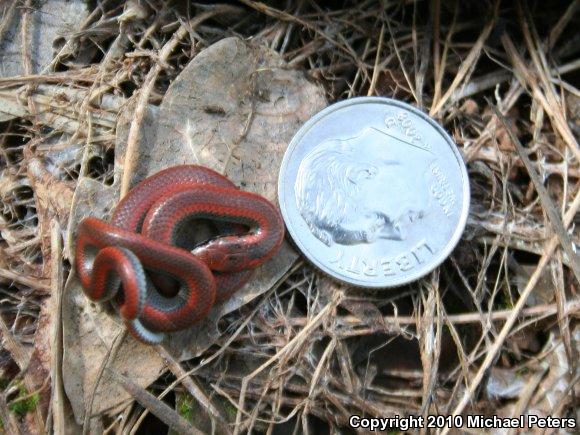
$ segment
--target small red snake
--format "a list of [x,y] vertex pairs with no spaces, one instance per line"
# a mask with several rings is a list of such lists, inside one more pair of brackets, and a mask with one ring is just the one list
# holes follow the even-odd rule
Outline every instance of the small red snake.
[[[259,195],[238,190],[233,183],[215,171],[199,166],[185,165],[166,169],[144,180],[126,195],[116,208],[109,223],[93,217],[86,218],[79,224],[76,251],[76,270],[85,293],[91,300],[99,302],[113,300],[129,330],[137,339],[150,344],[162,342],[166,333],[187,328],[207,315],[214,303],[224,301],[250,279],[251,271],[272,257],[280,247],[284,236],[284,224],[279,212],[269,201]],[[200,219],[214,223],[219,236],[200,246],[194,246],[191,240],[191,230]]]

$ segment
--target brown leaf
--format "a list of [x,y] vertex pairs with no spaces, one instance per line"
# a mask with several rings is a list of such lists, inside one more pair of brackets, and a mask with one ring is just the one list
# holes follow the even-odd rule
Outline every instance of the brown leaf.
[[[82,0],[66,1],[56,0],[42,2],[29,11],[29,29],[26,44],[30,53],[30,60],[33,74],[37,74],[53,60],[53,42],[62,35],[75,33],[76,27],[88,13],[88,3]],[[17,2],[3,2],[0,6],[0,15],[5,23],[3,23],[5,37],[0,38],[0,77],[10,77],[24,75],[22,48],[25,45],[22,40],[22,21],[24,4]],[[0,121],[11,119],[11,115],[0,112]]]
[[[159,109],[150,107],[146,111],[135,156],[137,163],[131,179],[133,184],[163,169],[174,165],[195,163],[212,168],[224,174],[242,189],[259,193],[277,204],[277,176],[283,154],[292,136],[303,122],[326,105],[323,90],[307,80],[301,72],[289,69],[277,54],[269,49],[249,44],[237,38],[226,38],[199,53],[187,66],[169,88]],[[65,356],[65,386],[78,421],[83,419],[84,409],[101,362],[120,326],[111,314],[87,302],[76,278],[72,277],[67,284],[63,305]],[[251,281],[224,304],[215,307],[207,318],[191,329],[170,335],[166,343],[168,349],[179,361],[190,358],[206,350],[220,335],[215,325],[220,318],[246,304],[269,289],[290,267],[298,255],[285,243],[278,255],[255,272]],[[134,110],[134,104],[127,104],[118,121],[114,185],[107,189],[91,180],[82,180],[76,192],[69,231],[69,255],[73,254],[75,225],[87,214],[103,216],[108,214],[117,199],[124,161],[125,145]],[[144,388],[155,380],[163,369],[165,363],[152,349],[129,338],[119,348],[114,364],[119,372],[134,373],[133,382]],[[106,376],[100,382],[92,413],[118,405],[128,398],[128,394]],[[139,366],[138,374],[132,371]]]
[[[35,157],[28,158],[27,171],[31,187],[34,193],[37,215],[39,221],[38,232],[41,238],[41,247],[45,264],[48,264],[50,260],[50,246],[51,242],[50,229],[51,221],[54,217],[62,227],[66,227],[73,199],[73,191],[70,185],[55,178],[46,169],[41,160]],[[50,273],[49,269],[44,271],[46,274]]]

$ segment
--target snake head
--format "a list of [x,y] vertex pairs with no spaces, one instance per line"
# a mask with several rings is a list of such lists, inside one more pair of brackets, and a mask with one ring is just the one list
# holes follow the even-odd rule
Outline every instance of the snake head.
[[193,250],[192,254],[205,263],[211,269],[215,271],[226,272],[237,272],[243,270],[247,267],[248,256],[242,244],[237,241],[237,238],[232,238],[227,237],[215,240]]

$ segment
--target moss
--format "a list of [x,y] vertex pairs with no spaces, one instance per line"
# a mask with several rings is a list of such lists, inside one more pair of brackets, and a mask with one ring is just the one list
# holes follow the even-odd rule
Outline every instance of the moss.
[[229,401],[225,400],[223,401],[224,409],[225,409],[227,413],[229,418],[232,420],[234,420],[237,414],[237,410],[235,406],[232,405]]
[[20,385],[18,387],[18,396],[13,400],[9,406],[10,411],[21,417],[25,415],[29,412],[35,409],[39,401],[39,394],[35,393],[30,395],[24,386]]
[[193,421],[193,414],[194,398],[190,394],[184,393],[186,394],[181,394],[177,395],[176,400],[176,407],[179,414],[181,416],[188,421],[191,422]]

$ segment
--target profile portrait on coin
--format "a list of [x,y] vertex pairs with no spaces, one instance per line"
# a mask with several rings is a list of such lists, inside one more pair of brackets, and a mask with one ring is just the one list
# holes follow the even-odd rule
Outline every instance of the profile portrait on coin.
[[327,139],[308,152],[302,160],[297,173],[295,195],[298,209],[313,235],[326,245],[331,247],[334,243],[343,245],[368,244],[383,239],[398,241],[405,240],[415,225],[419,225],[429,207],[430,198],[427,177],[429,163],[435,159],[431,152],[414,145],[409,140],[401,139],[373,127],[367,127],[354,137],[343,139]]

